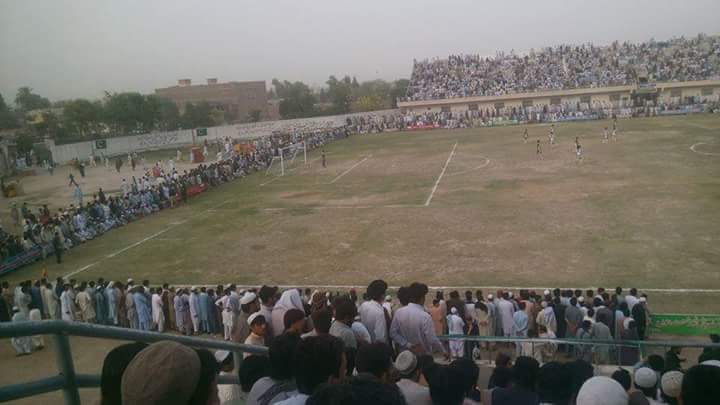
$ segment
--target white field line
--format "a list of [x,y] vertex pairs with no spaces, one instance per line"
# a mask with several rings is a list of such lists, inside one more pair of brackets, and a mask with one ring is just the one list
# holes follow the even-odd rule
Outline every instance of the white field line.
[[456,142],[453,147],[453,148],[448,157],[443,167],[441,172],[436,181],[433,188],[424,205],[429,206],[435,193],[442,178],[454,154],[458,143]]
[[369,209],[392,208],[419,208],[424,207],[424,205],[412,204],[390,204],[386,205],[349,205],[345,206],[341,205],[332,206],[334,205],[322,206],[307,206],[285,207],[266,207],[261,210],[268,211],[282,211],[300,209],[310,209],[314,210],[335,209]]
[[[559,287],[541,286],[530,287],[524,286],[427,286],[431,290],[470,290],[474,292],[481,289],[486,295],[490,293],[495,294],[495,290],[512,290],[516,291],[522,289],[541,291],[547,289],[551,290]],[[637,288],[638,293],[704,293],[711,294],[720,293],[720,289],[675,289],[653,288]],[[278,287],[283,289],[298,288],[316,288],[320,289],[333,290],[366,288],[368,285],[332,285],[310,284],[294,284],[290,285],[278,285]],[[584,292],[587,288],[595,291],[597,287],[589,287],[571,287],[559,288],[562,290],[570,290],[580,289]],[[240,288],[257,288],[259,285],[237,284],[235,285]],[[401,286],[388,286],[389,289],[397,290]],[[190,287],[190,285],[175,285],[178,287]],[[629,292],[629,288],[622,287],[624,292]]]
[[[292,168],[287,169],[286,172],[290,173],[296,170],[305,168],[316,161],[322,158],[320,157],[316,157],[316,158],[309,160],[306,164]],[[284,176],[277,176],[272,179],[266,182],[260,184],[261,187],[270,184]]]
[[356,163],[348,169],[343,172],[327,184],[332,184],[334,183],[343,177],[347,174],[352,170],[369,159],[372,155],[368,156],[367,156],[358,162]]
[[266,182],[260,184],[261,187],[271,183],[279,179],[280,179],[281,176],[277,176],[272,179]]
[[489,165],[490,163],[490,159],[488,158],[484,158],[485,162],[482,164],[473,168],[453,173],[447,174],[448,177],[464,174],[481,169]]
[[706,152],[699,151],[695,149],[697,147],[695,146],[704,145],[708,145],[707,143],[701,142],[699,143],[693,144],[690,148],[691,151],[698,154],[710,156],[720,156],[720,153]]
[[[173,222],[170,226],[119,250],[105,256],[105,258],[113,258],[125,252],[126,251],[138,246],[163,234],[174,228],[187,222],[188,219],[177,222]],[[66,278],[79,273],[83,272],[100,263],[101,260],[87,265],[65,275],[63,276]],[[215,212],[216,209],[231,202],[233,200],[227,200],[217,205],[209,208],[193,216],[196,217],[204,214],[210,212],[210,213]]]

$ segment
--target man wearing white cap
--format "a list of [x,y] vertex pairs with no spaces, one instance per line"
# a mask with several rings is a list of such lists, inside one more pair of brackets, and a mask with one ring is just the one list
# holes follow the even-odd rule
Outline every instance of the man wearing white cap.
[[488,336],[496,336],[497,334],[496,330],[496,326],[498,322],[497,320],[496,307],[493,294],[487,294],[487,300],[486,304],[488,312]]
[[224,333],[224,340],[231,340],[234,318],[234,316],[230,302],[230,296],[229,285],[225,287],[225,294],[221,297],[216,300],[215,305],[221,308],[222,314],[222,321]]
[[[218,350],[213,354],[220,368],[219,376],[230,375],[237,375],[233,372],[234,366],[233,353],[225,350]],[[240,386],[236,384],[218,384],[218,396],[221,405],[231,401],[241,400],[242,396]]]
[[71,288],[69,283],[64,283],[64,290],[61,295],[60,299],[61,305],[61,312],[62,320],[67,321],[74,321],[75,317],[74,315],[73,300],[70,291]]
[[634,374],[634,386],[639,391],[632,394],[633,395],[644,395],[646,400],[650,405],[661,404],[655,400],[657,393],[657,386],[658,378],[656,372],[652,369],[648,367],[639,367]]
[[646,336],[646,330],[648,326],[649,322],[649,318],[646,303],[647,298],[643,295],[638,299],[638,303],[632,308],[631,313],[633,319],[635,320],[638,334],[640,340],[645,340]]
[[241,312],[236,318],[234,325],[235,325],[232,332],[232,340],[239,343],[245,342],[250,332],[248,321],[250,315],[258,311],[259,307],[258,299],[256,294],[252,292],[246,292],[239,300]]
[[583,384],[577,396],[576,403],[584,405],[627,405],[629,400],[628,395],[620,383],[608,377],[602,376],[597,376],[589,379]]
[[[465,324],[458,314],[458,311],[456,307],[451,307],[451,313],[447,317],[448,331],[449,335],[465,335],[465,329],[464,331]],[[464,351],[464,340],[460,339],[451,339],[449,342],[450,352],[451,358],[459,358],[463,357]]]
[[418,366],[417,358],[415,354],[407,350],[399,354],[395,362],[395,367],[399,373],[401,378],[396,384],[400,390],[405,399],[407,404],[432,405],[432,402],[428,388],[418,383],[422,371]]

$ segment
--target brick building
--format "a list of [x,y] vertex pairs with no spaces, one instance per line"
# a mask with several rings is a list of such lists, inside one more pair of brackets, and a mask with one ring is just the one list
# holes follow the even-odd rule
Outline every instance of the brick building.
[[230,120],[239,122],[246,121],[255,110],[260,111],[262,120],[277,119],[274,109],[269,107],[265,81],[231,82],[219,83],[216,78],[207,79],[207,84],[193,85],[190,79],[178,79],[178,85],[154,90],[157,96],[168,99],[175,103],[182,112],[188,102],[192,104],[205,101],[215,108],[225,112]]

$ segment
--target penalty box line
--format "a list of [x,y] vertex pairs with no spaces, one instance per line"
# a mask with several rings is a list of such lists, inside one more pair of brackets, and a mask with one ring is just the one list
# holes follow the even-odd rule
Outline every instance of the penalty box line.
[[455,142],[455,143],[435,183],[424,205],[424,206],[428,207],[429,206],[438,187],[445,173],[447,168],[455,153],[456,148],[459,142]]

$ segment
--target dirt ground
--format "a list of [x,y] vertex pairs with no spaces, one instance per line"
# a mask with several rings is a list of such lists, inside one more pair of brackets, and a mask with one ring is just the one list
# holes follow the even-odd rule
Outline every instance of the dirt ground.
[[[178,208],[161,213],[113,231],[68,252],[62,264],[39,263],[2,278],[11,282],[38,277],[45,266],[52,278],[70,273],[77,279],[150,279],[152,283],[198,284],[241,283],[364,285],[374,278],[385,278],[392,286],[417,280],[436,286],[497,286],[628,287],[668,289],[720,289],[720,156],[714,154],[720,144],[720,116],[698,115],[689,117],[620,120],[618,142],[601,143],[602,128],[611,122],[556,124],[557,145],[547,145],[548,125],[529,126],[530,142],[523,144],[521,127],[393,133],[357,136],[327,146],[328,167],[322,167],[317,150],[309,153],[307,166],[296,158],[282,178],[259,173],[215,189]],[[71,200],[66,167],[55,172],[23,179],[26,195],[14,201],[49,202],[52,209]],[[650,300],[656,311],[706,313],[720,312],[720,304],[709,298],[717,291],[688,293],[679,290],[660,302]],[[92,167],[83,181],[86,194],[101,185],[117,190],[121,177],[132,175],[125,166],[120,174]],[[583,161],[576,160],[574,141],[577,136],[584,149]],[[543,142],[543,159],[536,156],[536,140]],[[443,178],[437,181],[447,162]]]

